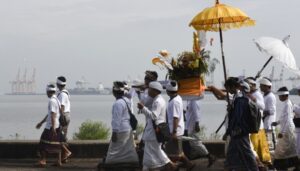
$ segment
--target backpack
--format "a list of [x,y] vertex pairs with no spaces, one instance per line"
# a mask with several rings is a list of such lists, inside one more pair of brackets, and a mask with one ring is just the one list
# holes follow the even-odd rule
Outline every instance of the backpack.
[[229,121],[228,130],[231,136],[245,135],[251,133],[258,133],[260,127],[261,119],[261,113],[256,103],[250,100],[249,98],[245,97],[237,97],[234,102],[234,106],[232,110],[229,114]]
[[261,119],[262,119],[261,112],[256,103],[251,100],[249,100],[249,108],[250,112],[249,110],[248,121],[248,125],[249,133],[258,133],[259,129],[260,129]]

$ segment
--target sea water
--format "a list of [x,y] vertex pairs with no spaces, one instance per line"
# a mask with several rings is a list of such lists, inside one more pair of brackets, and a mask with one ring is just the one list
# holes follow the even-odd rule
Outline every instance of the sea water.
[[[38,140],[42,132],[45,122],[41,129],[35,129],[36,124],[42,120],[47,113],[47,105],[48,99],[46,95],[25,95],[21,96],[9,95],[0,95],[0,140],[14,139],[27,140]],[[111,119],[111,111],[112,105],[115,99],[112,95],[73,95],[71,98],[71,121],[68,136],[70,140],[75,132],[77,132],[82,122],[88,120],[97,121],[101,121],[110,127]],[[218,100],[211,94],[207,94],[201,101],[201,120],[200,124],[205,127],[205,134],[209,137],[211,133],[215,132],[215,131],[223,120],[226,113],[226,102]],[[140,124],[145,124],[145,117],[141,114],[136,114]],[[296,96],[291,96],[291,100],[298,105],[300,101],[300,97]],[[278,110],[280,110],[280,101],[277,99]],[[220,134],[224,133],[224,128],[222,128],[219,133]],[[136,108],[137,99],[134,99],[134,105]],[[165,100],[168,100],[168,97],[164,95]]]

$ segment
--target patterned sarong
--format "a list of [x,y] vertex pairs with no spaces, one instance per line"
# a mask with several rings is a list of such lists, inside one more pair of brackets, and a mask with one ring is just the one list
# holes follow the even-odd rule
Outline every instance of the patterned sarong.
[[44,130],[41,136],[39,146],[39,150],[42,151],[46,151],[48,153],[59,153],[61,150],[61,145],[63,140],[63,136],[60,128],[57,128],[56,130],[57,136],[53,135],[52,131],[48,129],[44,129]]

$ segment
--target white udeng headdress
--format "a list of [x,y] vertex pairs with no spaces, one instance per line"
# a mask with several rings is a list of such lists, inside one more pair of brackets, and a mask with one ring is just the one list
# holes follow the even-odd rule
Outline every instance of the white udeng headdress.
[[277,95],[289,95],[289,91],[279,91],[278,90]]
[[52,84],[48,84],[46,87],[46,91],[54,91],[55,93],[56,89],[55,87],[51,87]]
[[283,95],[289,95],[289,92],[287,88],[286,87],[282,87],[277,91],[277,95],[280,95],[278,96]]
[[56,83],[60,85],[66,85],[66,81],[64,82],[60,80],[59,81],[58,77]]
[[265,78],[263,78],[260,80],[260,84],[269,86],[273,86],[272,85],[271,81]]
[[166,86],[166,90],[171,91],[178,91],[178,85],[176,81],[171,80],[171,82],[170,80]]

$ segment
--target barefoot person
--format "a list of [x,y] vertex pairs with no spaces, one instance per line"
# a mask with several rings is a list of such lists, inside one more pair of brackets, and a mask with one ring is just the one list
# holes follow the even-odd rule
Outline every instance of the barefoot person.
[[61,127],[64,137],[65,142],[62,145],[62,162],[65,163],[66,163],[68,158],[70,157],[72,153],[71,152],[68,148],[67,143],[68,138],[67,137],[68,128],[70,123],[70,97],[69,93],[66,89],[66,79],[64,76],[60,76],[59,78],[58,76],[56,83],[57,87],[59,90],[57,96],[58,100],[59,100],[61,105],[60,108],[61,115],[63,115],[66,121],[66,125],[61,125]]
[[60,129],[59,120],[60,113],[59,110],[59,106],[60,104],[55,94],[56,90],[55,85],[49,84],[46,88],[47,95],[49,99],[48,104],[48,113],[44,119],[35,126],[38,130],[42,125],[45,121],[46,125],[44,130],[41,136],[39,145],[39,149],[41,156],[41,157],[38,164],[43,167],[46,166],[46,157],[47,153],[56,153],[57,155],[57,163],[54,165],[61,166],[61,150],[62,134]]

